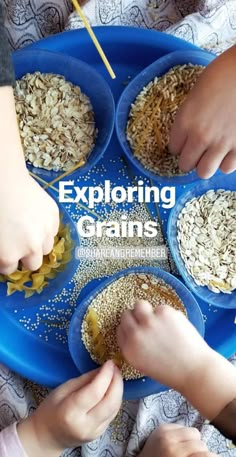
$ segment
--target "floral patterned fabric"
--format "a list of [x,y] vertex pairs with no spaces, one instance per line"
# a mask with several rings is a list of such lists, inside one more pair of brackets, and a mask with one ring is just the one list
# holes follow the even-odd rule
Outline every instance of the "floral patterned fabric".
[[[160,424],[173,423],[177,423],[186,426],[192,426],[198,428],[201,432],[202,438],[206,443],[211,451],[224,457],[235,457],[236,452],[231,443],[227,440],[212,426],[207,424],[204,420],[185,400],[181,395],[174,391],[170,390],[159,394],[150,396],[140,401],[124,402],[118,416],[101,438],[80,448],[65,451],[62,457],[132,457],[137,456],[151,432]],[[0,366],[0,430],[17,421],[28,416],[48,393],[47,389],[43,389],[19,377],[4,366]],[[236,355],[231,361],[236,365]]]
[[[172,34],[218,53],[236,42],[236,0],[97,0],[90,0],[84,6],[84,11],[92,25],[129,25],[165,31]],[[136,457],[152,430],[160,424],[167,423],[177,423],[187,426],[196,426],[201,432],[203,438],[211,451],[226,457],[235,457],[236,452],[222,435],[211,426],[206,424],[196,411],[177,392],[167,391],[136,402],[124,402],[117,418],[101,438],[78,449],[66,451],[62,457]],[[37,0],[2,0],[6,7],[7,19],[6,24],[10,47],[14,49],[25,46],[52,33],[67,29],[77,28],[83,26],[75,13],[69,15],[72,10],[70,0],[49,1]],[[4,366],[0,366],[0,430],[31,413],[39,402],[47,394],[47,390],[34,385],[16,375]],[[236,356],[232,361],[236,364]]]
[[52,0],[48,1],[40,0],[1,0],[5,6],[6,12],[6,26],[11,49],[16,49],[30,44],[37,40],[47,36],[64,30],[66,22],[71,11],[72,11],[71,0]]

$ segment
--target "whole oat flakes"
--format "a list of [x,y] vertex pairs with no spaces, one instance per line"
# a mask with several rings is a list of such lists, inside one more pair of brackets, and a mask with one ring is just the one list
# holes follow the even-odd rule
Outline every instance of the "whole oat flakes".
[[194,279],[197,285],[206,286],[212,291],[216,293],[232,293],[236,288],[236,191],[218,190],[210,190],[198,198],[194,198],[187,203],[180,213],[177,223],[177,238],[181,255],[188,272]]
[[16,82],[15,93],[16,109],[21,137],[26,160],[30,162],[35,166],[49,170],[67,170],[80,162],[85,163],[94,146],[96,137],[96,133],[93,109],[89,99],[86,95],[81,92],[80,88],[65,80],[65,77],[52,74],[42,74],[38,72],[32,74],[27,74],[21,79]]

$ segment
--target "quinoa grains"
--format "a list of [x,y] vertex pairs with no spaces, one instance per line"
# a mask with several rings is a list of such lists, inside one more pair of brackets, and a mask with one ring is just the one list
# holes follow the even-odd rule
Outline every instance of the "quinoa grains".
[[183,174],[178,166],[178,159],[170,154],[168,150],[169,136],[170,129],[178,109],[185,99],[188,93],[192,88],[203,69],[203,66],[187,64],[174,67],[161,77],[157,77],[146,86],[140,93],[131,107],[126,132],[127,138],[134,155],[142,164],[147,169],[157,174],[164,176],[171,176]]
[[[116,361],[121,362],[120,367],[125,380],[137,379],[143,376],[120,357],[120,351],[116,341],[116,331],[119,324],[122,312],[126,309],[132,309],[135,301],[138,299],[148,300],[152,305],[154,309],[161,304],[169,305],[186,314],[186,312],[182,302],[172,287],[168,285],[162,280],[151,274],[141,273],[131,273],[114,281],[95,297],[90,304],[82,324],[82,339],[92,358],[98,363],[104,363],[107,359],[112,358]],[[92,317],[97,316],[97,323],[101,337],[99,342],[100,344],[100,350],[102,344],[102,351],[100,357],[98,352],[93,351],[98,341],[98,337],[97,332],[94,339],[91,334],[86,317],[92,310]]]

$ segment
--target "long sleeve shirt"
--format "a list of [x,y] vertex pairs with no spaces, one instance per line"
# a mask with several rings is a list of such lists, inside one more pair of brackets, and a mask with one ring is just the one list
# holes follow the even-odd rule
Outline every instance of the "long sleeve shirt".
[[19,439],[16,428],[16,423],[14,423],[14,424],[4,429],[0,434],[0,456],[3,457],[27,457],[27,455]]
[[0,0],[0,86],[13,86],[14,84],[14,74],[8,42],[6,31],[4,25],[4,11],[2,3],[2,1]]

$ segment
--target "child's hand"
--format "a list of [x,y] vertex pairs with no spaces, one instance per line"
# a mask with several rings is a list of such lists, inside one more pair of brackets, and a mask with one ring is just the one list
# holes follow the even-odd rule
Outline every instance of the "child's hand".
[[110,360],[101,368],[66,383],[53,391],[30,418],[18,425],[18,431],[19,437],[28,456],[31,457],[58,457],[62,453],[64,449],[75,447],[95,439],[105,431],[109,424],[116,415],[121,405],[123,390],[123,381],[120,373],[117,367]]
[[135,305],[134,310],[124,312],[121,318],[121,322],[117,332],[118,343],[125,358],[131,365],[146,375],[179,391],[203,415],[212,421],[236,396],[236,370],[234,366],[219,354],[212,350],[182,313],[168,306],[158,306],[154,312],[149,302],[140,300]]
[[219,167],[225,173],[230,173],[236,170],[236,132],[235,128],[236,122],[236,86],[235,82],[236,66],[236,45],[215,60],[205,69],[191,92],[179,110],[171,131],[169,148],[172,153],[180,156],[179,161],[179,165],[181,169],[187,172],[196,167],[198,175],[203,178],[208,178],[212,176]]
[[18,263],[21,260],[24,266],[32,271],[36,270],[42,265],[43,255],[47,255],[53,249],[54,239],[59,227],[59,210],[54,200],[38,185],[34,179],[29,176],[27,170],[18,173],[16,182],[10,182],[6,185],[2,180],[0,183],[0,225],[1,229],[0,246],[0,273],[7,274],[13,273],[17,269]]
[[10,86],[0,87],[0,136],[1,140],[0,153],[0,225],[1,229],[0,240],[0,273],[7,274],[13,273],[17,268],[19,260],[22,260],[23,265],[28,269],[33,271],[38,269],[42,263],[42,257],[47,254],[52,250],[54,239],[59,227],[59,213],[58,208],[55,202],[29,175],[26,166],[17,123],[13,91]]
[[216,455],[208,451],[206,444],[201,440],[201,436],[199,432],[196,428],[190,428],[175,424],[170,424],[166,425],[162,425],[155,430],[148,439],[142,451],[138,456],[139,457],[161,457],[217,457]]
[[146,301],[140,300],[136,302],[133,311],[125,311],[121,318],[121,322],[117,333],[118,343],[125,358],[131,365],[146,375],[180,391],[184,384],[188,382],[190,375],[203,365],[203,367],[208,355],[208,347],[196,330],[180,311],[177,311],[168,306],[158,306],[154,312],[152,306]]

